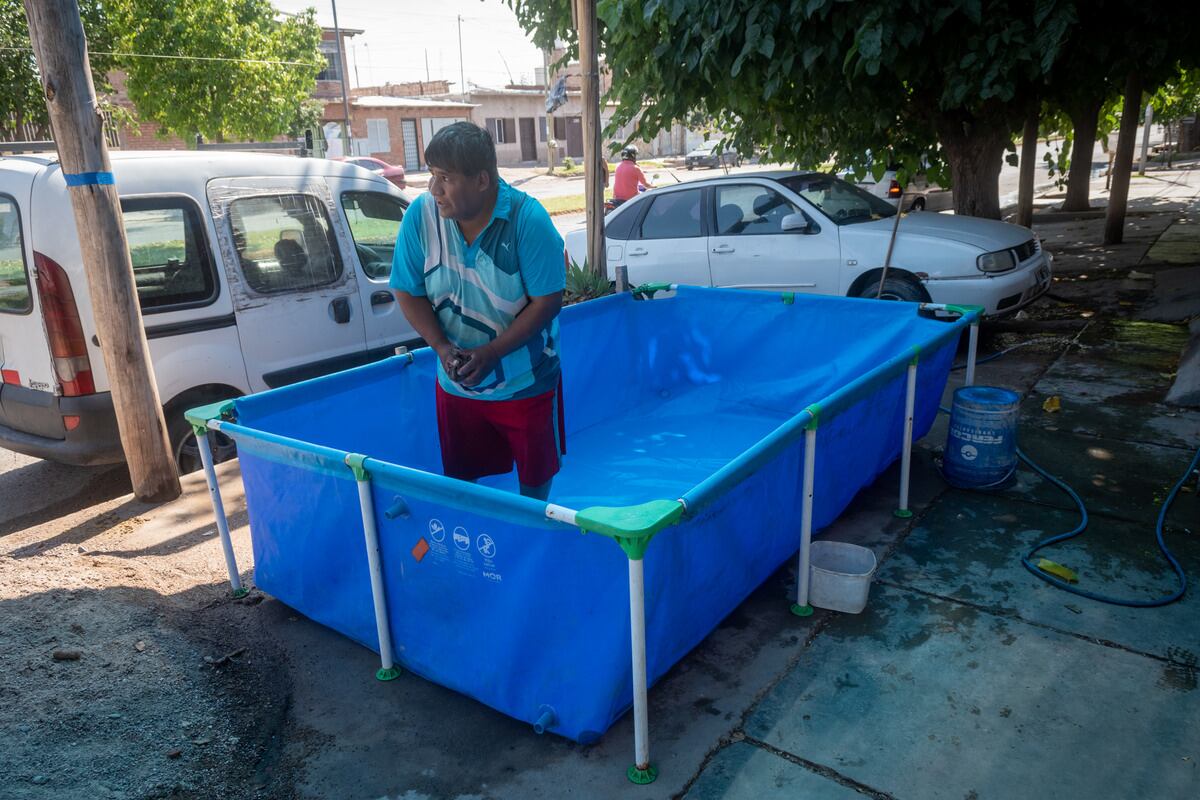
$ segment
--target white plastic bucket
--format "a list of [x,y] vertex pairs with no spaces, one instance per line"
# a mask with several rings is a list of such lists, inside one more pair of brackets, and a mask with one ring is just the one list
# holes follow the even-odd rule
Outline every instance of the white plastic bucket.
[[877,566],[877,560],[871,549],[839,541],[813,541],[810,546],[810,582],[809,603],[813,606],[846,613],[860,613],[865,607],[868,599],[870,584]]

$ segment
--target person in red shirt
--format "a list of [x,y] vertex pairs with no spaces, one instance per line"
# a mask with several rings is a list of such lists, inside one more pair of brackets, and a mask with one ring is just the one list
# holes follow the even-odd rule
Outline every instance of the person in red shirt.
[[614,207],[637,196],[641,186],[647,189],[653,188],[640,169],[636,164],[637,154],[637,149],[631,145],[622,150],[621,156],[622,160],[615,170],[613,193]]

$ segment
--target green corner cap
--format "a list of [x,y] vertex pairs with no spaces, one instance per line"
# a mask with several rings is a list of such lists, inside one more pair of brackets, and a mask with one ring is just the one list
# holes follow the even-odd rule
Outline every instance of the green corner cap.
[[234,413],[234,402],[231,398],[201,406],[185,411],[185,418],[192,426],[195,433],[199,435],[207,431],[207,424],[209,420],[218,419],[233,419]]
[[576,525],[585,532],[597,533],[614,539],[632,560],[641,560],[651,539],[657,532],[679,521],[685,508],[679,500],[656,500],[639,505],[620,507],[589,507],[576,513]]
[[913,512],[908,509],[897,509],[893,511],[895,518],[908,519],[913,517]]
[[636,764],[630,766],[627,771],[627,777],[633,783],[640,785],[646,785],[654,782],[658,776],[658,769],[652,764],[647,765],[645,769],[639,768]]
[[781,294],[782,303],[786,305],[790,305],[794,304],[795,295],[794,292],[785,292]]
[[946,304],[945,308],[949,311],[953,311],[958,313],[964,317],[971,313],[975,313],[981,316],[985,310],[985,306],[975,305]]
[[367,456],[355,453],[350,453],[345,458],[345,462],[353,472],[356,480],[360,481],[367,480],[369,473],[365,470],[364,463]]
[[811,418],[809,422],[805,425],[805,429],[817,430],[819,423],[820,404],[814,403],[806,407],[805,411],[810,414]]
[[632,289],[632,294],[636,296],[644,295],[648,297],[652,298],[655,293],[659,291],[670,291],[672,284],[668,283],[644,283]]

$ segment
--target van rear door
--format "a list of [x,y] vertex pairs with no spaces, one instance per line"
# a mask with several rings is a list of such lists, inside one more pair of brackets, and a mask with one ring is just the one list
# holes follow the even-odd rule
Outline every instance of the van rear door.
[[353,250],[327,185],[319,178],[298,177],[220,178],[209,182],[207,190],[230,287],[247,374],[254,392],[279,386],[364,363],[366,350],[364,316],[353,261]]
[[17,160],[6,160],[0,170],[0,368],[4,386],[16,386],[52,394],[55,390],[54,367],[46,337],[36,286],[30,230],[30,208],[32,185],[39,167]]

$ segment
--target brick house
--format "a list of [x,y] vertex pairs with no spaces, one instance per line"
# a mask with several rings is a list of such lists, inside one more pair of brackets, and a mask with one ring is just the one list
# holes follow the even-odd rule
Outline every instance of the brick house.
[[[426,144],[437,130],[454,122],[471,120],[475,107],[472,103],[444,98],[372,96],[355,97],[351,102],[351,135],[355,154],[375,156],[387,162],[403,166],[407,172],[425,169],[423,154]],[[342,118],[340,97],[337,103],[337,122]]]

